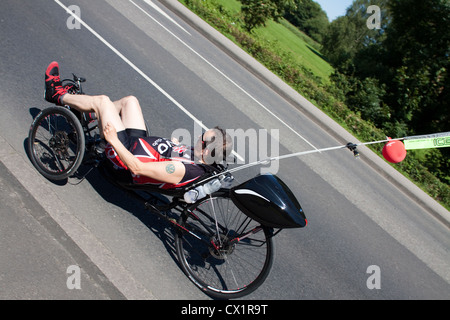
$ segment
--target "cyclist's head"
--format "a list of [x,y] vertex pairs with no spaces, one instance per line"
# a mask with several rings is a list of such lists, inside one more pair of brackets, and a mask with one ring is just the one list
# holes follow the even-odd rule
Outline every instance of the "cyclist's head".
[[227,134],[225,130],[218,126],[205,132],[200,138],[196,146],[197,152],[200,152],[202,154],[198,158],[202,159],[204,163],[209,164],[218,164],[225,163],[227,158],[232,150],[232,140],[231,135]]

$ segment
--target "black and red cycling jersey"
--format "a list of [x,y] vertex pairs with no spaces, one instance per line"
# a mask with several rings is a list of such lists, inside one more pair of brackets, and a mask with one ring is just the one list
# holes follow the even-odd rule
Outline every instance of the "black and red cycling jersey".
[[[201,164],[195,163],[193,148],[182,145],[176,145],[170,140],[159,137],[152,136],[148,137],[136,137],[127,148],[136,158],[143,162],[179,161],[183,161],[186,171],[182,180],[177,184],[164,183],[146,176],[141,176],[132,174],[133,183],[140,184],[149,184],[157,186],[163,189],[169,189],[182,187],[194,181],[200,177],[206,172],[204,168]],[[107,157],[114,164],[117,169],[128,169],[110,144],[107,144],[105,151]]]

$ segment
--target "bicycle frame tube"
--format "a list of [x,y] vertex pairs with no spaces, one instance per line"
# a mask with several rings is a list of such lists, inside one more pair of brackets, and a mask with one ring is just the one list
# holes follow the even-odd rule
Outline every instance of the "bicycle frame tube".
[[[230,239],[230,244],[234,244],[239,242],[247,238],[252,235],[257,233],[263,230],[264,229],[260,226],[258,226],[244,234],[231,240]],[[261,245],[260,246],[264,245],[265,241],[261,241]]]

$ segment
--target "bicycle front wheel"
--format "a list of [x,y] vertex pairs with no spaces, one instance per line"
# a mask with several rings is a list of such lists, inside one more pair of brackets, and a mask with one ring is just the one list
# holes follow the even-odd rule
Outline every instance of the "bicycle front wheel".
[[85,141],[84,132],[79,121],[71,111],[62,107],[54,106],[43,110],[37,115],[32,124],[29,132],[28,145],[31,160],[36,169],[45,177],[51,180],[62,180],[74,174],[79,167],[83,159],[85,151]]
[[181,216],[179,223],[189,232],[179,232],[175,238],[178,259],[184,271],[194,284],[211,297],[221,299],[237,298],[249,294],[259,287],[266,279],[272,266],[274,249],[270,229],[261,225],[246,215],[237,208],[229,197],[229,192],[219,192],[188,209],[188,213]]

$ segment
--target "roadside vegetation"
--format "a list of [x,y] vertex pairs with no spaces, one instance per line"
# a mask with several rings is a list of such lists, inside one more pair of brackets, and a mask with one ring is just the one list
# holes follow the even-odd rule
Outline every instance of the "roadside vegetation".
[[[337,122],[361,141],[383,140],[387,136],[398,138],[406,136],[450,131],[449,80],[448,70],[450,63],[450,6],[447,0],[371,0],[354,0],[353,5],[348,8],[346,15],[330,22],[318,4],[311,0],[268,0],[263,2],[254,0],[178,0],[234,42]],[[393,166],[448,209],[450,209],[450,148],[411,150],[404,161]],[[366,24],[371,15],[367,11],[368,6],[376,4],[382,10],[379,28],[369,29]],[[370,146],[379,156],[383,146],[378,144]]]

